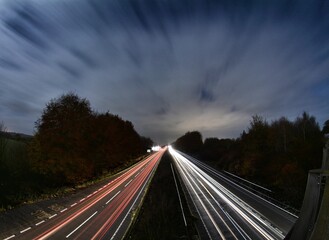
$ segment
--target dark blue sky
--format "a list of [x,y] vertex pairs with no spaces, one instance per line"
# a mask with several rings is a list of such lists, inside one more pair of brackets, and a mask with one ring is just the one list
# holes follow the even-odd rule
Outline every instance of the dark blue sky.
[[51,99],[71,91],[90,100],[92,107],[99,111],[109,111],[133,122],[138,132],[162,143],[173,140],[189,130],[200,130],[205,137],[237,137],[248,125],[252,115],[258,114],[270,121],[285,116],[292,120],[305,111],[315,116],[321,126],[329,117],[329,0],[283,1],[258,1],[168,0],[32,0],[2,0],[0,6],[0,118],[10,131],[33,133],[34,122],[39,118],[46,103]]

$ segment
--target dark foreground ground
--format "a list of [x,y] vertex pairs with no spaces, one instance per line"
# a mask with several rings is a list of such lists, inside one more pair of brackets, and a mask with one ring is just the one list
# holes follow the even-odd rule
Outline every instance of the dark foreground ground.
[[[185,226],[180,205],[171,167],[171,158],[167,150],[162,158],[160,163],[151,183],[150,187],[136,221],[128,234],[127,234],[126,239],[140,240],[153,239],[193,239],[197,238],[193,222],[193,219],[189,213],[184,195],[179,185],[179,188],[184,210],[187,220],[187,228]],[[177,176],[176,179],[178,181]]]

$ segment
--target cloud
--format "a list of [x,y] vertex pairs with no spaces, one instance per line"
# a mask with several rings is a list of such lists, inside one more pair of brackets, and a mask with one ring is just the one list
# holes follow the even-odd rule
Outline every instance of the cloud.
[[4,59],[0,58],[0,67],[5,68],[3,69],[14,70],[19,71],[23,70],[23,67],[16,63],[10,59]]
[[326,30],[329,24],[328,4],[315,3],[311,6],[305,1],[287,5],[283,0],[260,3],[253,1],[234,4],[230,1],[175,1],[92,1],[82,0],[69,2],[60,0],[55,1],[9,1],[1,5],[0,30],[4,33],[0,38],[0,63],[1,103],[0,114],[10,129],[30,133],[45,104],[51,99],[69,91],[73,91],[90,100],[93,107],[100,111],[109,111],[133,122],[139,132],[161,142],[169,142],[190,130],[201,130],[205,136],[237,137],[247,126],[252,115],[259,114],[271,120],[283,116],[294,118],[304,110],[314,114],[321,123],[328,119],[329,107],[328,97],[329,63],[329,34]]

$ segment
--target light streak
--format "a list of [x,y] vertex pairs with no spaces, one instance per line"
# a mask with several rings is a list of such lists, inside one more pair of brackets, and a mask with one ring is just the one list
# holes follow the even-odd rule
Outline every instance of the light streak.
[[97,190],[91,198],[86,201],[81,202],[72,204],[71,207],[82,204],[82,206],[74,212],[69,215],[63,220],[60,221],[40,235],[33,239],[46,239],[52,235],[71,222],[83,213],[89,209],[113,191],[115,190],[125,182],[132,177],[143,168],[150,165],[148,164],[155,158],[159,159],[162,155],[164,151],[162,151],[148,157],[148,158],[134,166],[112,181],[111,184],[102,189],[102,191]]
[[[169,146],[169,151],[173,157],[175,164],[183,178],[185,183],[192,192],[194,192],[194,201],[198,201],[207,214],[212,223],[214,228],[218,231],[218,224],[225,226],[230,231],[230,235],[238,239],[238,238],[223,218],[225,217],[242,237],[249,240],[250,238],[243,229],[237,223],[221,206],[221,204],[215,199],[218,198],[236,212],[240,217],[254,229],[265,239],[271,240],[276,239],[283,239],[284,235],[258,212],[231,192],[186,158]],[[218,222],[214,220],[213,216],[217,216],[220,221]],[[223,212],[223,217],[217,212],[217,209]],[[215,205],[211,203],[207,196],[214,201]],[[225,236],[220,236],[225,240]],[[198,196],[203,196],[202,199]]]

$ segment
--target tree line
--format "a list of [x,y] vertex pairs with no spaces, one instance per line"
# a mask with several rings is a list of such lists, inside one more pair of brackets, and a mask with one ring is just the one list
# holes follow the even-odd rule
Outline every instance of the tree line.
[[275,192],[275,197],[292,205],[298,208],[301,206],[309,170],[321,167],[322,155],[323,147],[325,143],[325,134],[329,134],[329,120],[325,122],[324,126],[322,130],[314,117],[305,112],[293,121],[288,120],[286,117],[282,117],[269,123],[262,117],[257,115],[253,117],[247,130],[243,131],[239,137],[235,139],[228,139],[208,138],[202,141],[202,135],[198,132],[189,132],[177,139],[174,145],[177,148],[210,163],[211,165],[220,170],[225,170],[270,188]]
[[[56,188],[64,186],[73,186],[125,166],[132,160],[146,153],[146,150],[152,146],[152,139],[138,135],[132,123],[108,112],[104,113],[93,111],[88,100],[73,93],[67,93],[47,103],[40,118],[35,123],[35,133],[33,137],[24,142],[1,137],[0,145],[5,147],[1,150],[0,175],[0,204],[4,205],[13,204],[13,199],[19,203],[19,198],[25,198],[29,195],[42,193],[48,188]],[[17,147],[22,148],[21,157],[16,157],[11,156]]]

